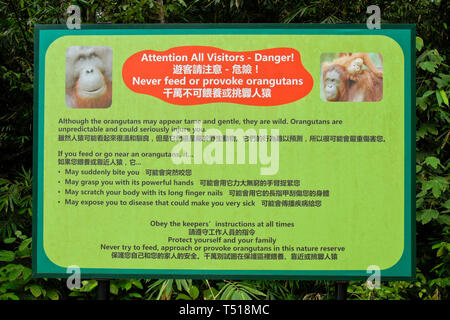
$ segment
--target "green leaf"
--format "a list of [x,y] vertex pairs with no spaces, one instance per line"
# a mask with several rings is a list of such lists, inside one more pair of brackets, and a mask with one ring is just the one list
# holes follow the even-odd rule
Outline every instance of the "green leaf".
[[433,90],[429,90],[425,92],[422,96],[422,98],[425,98],[433,94],[435,92]]
[[139,289],[143,289],[143,286],[140,280],[136,279],[132,280],[133,285]]
[[436,249],[440,248],[445,245],[445,242],[440,242],[442,243],[437,243],[431,246],[431,247],[433,250]]
[[419,37],[417,35],[416,40],[416,49],[417,51],[421,51],[422,47],[423,49],[424,44],[423,40]]
[[115,283],[111,282],[110,283],[110,293],[114,295],[117,295],[119,291],[119,289],[117,285]]
[[417,209],[421,208],[424,202],[424,199],[422,198],[420,198],[416,200],[416,209]]
[[29,287],[30,291],[31,292],[33,296],[37,298],[38,297],[42,294],[42,288],[38,285],[34,284]]
[[419,140],[422,138],[423,138],[429,133],[436,135],[438,134],[438,130],[437,130],[435,125],[433,124],[427,123],[423,123],[420,127],[416,132],[416,139]]
[[446,250],[445,246],[441,246],[438,251],[437,250],[436,256],[439,257],[443,256],[445,254]]
[[219,292],[216,288],[212,287],[207,289],[206,288],[203,292],[203,295],[205,300],[214,300],[217,296]]
[[190,291],[190,289],[192,285],[192,280],[188,280],[182,279],[181,281],[181,285],[182,285],[185,291],[189,293]]
[[9,292],[10,293],[7,293],[0,295],[0,300],[19,300],[19,297],[18,296],[14,294]]
[[161,297],[168,297],[170,294],[172,290],[173,279],[168,279],[170,280],[163,280],[161,286],[159,293],[156,299],[160,301]]
[[445,288],[450,286],[450,277],[448,278],[440,278],[434,279],[430,281],[430,286],[436,285],[440,287]]
[[15,253],[13,251],[1,250],[0,251],[0,261],[7,262],[9,262],[14,261],[15,257]]
[[437,220],[440,224],[446,225],[450,225],[450,215],[444,214],[440,214]]
[[131,281],[127,281],[124,285],[123,288],[127,291],[131,289],[132,285]]
[[445,208],[450,209],[450,199],[448,199],[443,205]]
[[10,237],[12,238],[6,238],[3,240],[5,244],[9,244],[13,243],[16,239],[15,237]]
[[28,238],[28,239],[23,240],[20,246],[19,245],[19,250],[23,250],[29,246],[32,242],[32,238]]
[[437,67],[437,64],[431,61],[424,61],[419,64],[419,67],[424,70],[427,71],[434,73]]
[[443,102],[443,100],[440,94],[440,91],[436,90],[435,92],[437,101],[438,101],[438,105],[440,106]]
[[241,290],[236,290],[233,294],[231,298],[233,300],[251,300],[251,297],[245,292]]
[[418,198],[424,197],[427,193],[427,190],[429,189],[423,189],[423,190],[415,196]]
[[433,77],[433,80],[435,80],[437,84],[439,89],[441,89],[447,86],[450,82],[450,74],[439,73],[439,76],[441,77]]
[[177,279],[175,280],[176,286],[178,291],[181,291],[182,290],[182,286],[181,281],[183,280]]
[[223,290],[220,300],[230,300],[231,297],[234,291],[236,290],[235,287],[229,284],[228,284],[222,288]]
[[420,172],[422,168],[422,166],[418,165],[416,165],[416,173]]
[[427,97],[434,93],[434,90],[429,90],[425,92],[422,97],[416,97],[416,106],[420,106],[422,110],[426,110],[427,106]]
[[444,90],[440,90],[440,94],[442,98],[442,99],[447,106],[449,105],[448,97],[447,96]]
[[189,296],[185,294],[181,293],[179,293],[176,298],[176,300],[191,300],[193,299]]
[[8,279],[9,281],[13,281],[19,278],[23,271],[24,267],[25,266],[19,265],[10,265],[12,266],[9,270]]
[[80,290],[83,292],[88,292],[92,291],[96,286],[97,288],[98,282],[95,280],[84,280],[86,281],[82,281],[83,286],[82,287]]
[[439,213],[437,210],[431,209],[428,209],[418,212],[417,217],[417,221],[421,222],[422,224],[426,224],[430,222],[432,219],[436,219],[439,215]]
[[256,289],[249,286],[243,285],[241,285],[241,287],[248,291],[251,295],[252,294],[256,296],[258,295],[262,296],[266,296],[266,294]]
[[28,280],[29,280],[32,274],[32,269],[25,267],[24,268],[22,272],[22,276],[23,280],[27,281]]
[[169,279],[167,283],[166,291],[165,292],[165,296],[168,297],[171,295],[173,289],[172,287],[173,283],[173,279]]
[[431,156],[430,156],[425,159],[424,163],[430,166],[435,169],[437,169],[437,166],[440,165],[440,160],[438,158]]
[[16,256],[21,257],[27,257],[31,255],[31,248],[32,238],[28,238],[28,239],[23,240],[18,249],[16,252]]
[[191,286],[189,293],[193,300],[194,298],[194,300],[198,297],[199,293],[199,289],[195,286]]
[[49,289],[47,292],[46,296],[50,299],[53,300],[59,300],[59,296],[56,290],[53,289]]
[[440,194],[447,189],[448,181],[443,177],[437,176],[432,179],[424,182],[422,187],[426,190],[432,189],[433,196],[436,198],[439,198]]

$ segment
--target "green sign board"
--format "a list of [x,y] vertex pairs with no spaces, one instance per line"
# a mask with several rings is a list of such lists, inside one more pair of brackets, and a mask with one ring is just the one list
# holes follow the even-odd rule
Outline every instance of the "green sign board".
[[63,26],[36,26],[35,49],[33,272],[36,277],[65,277],[69,267],[79,266],[82,277],[103,278],[143,277],[163,278],[365,279],[378,267],[382,279],[413,279],[415,275],[414,137],[415,29],[410,25],[383,25],[382,29],[370,30],[361,25],[84,25],[78,30],[70,30]]

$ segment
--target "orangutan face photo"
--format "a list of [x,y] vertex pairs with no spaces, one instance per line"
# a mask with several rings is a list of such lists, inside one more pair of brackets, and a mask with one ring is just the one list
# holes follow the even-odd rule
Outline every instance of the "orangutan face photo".
[[104,46],[72,46],[67,49],[66,54],[66,105],[71,108],[109,108],[112,102],[112,51],[110,47]]

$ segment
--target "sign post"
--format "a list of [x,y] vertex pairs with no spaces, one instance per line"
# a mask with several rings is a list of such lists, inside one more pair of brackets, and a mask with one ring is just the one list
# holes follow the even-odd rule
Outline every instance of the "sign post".
[[96,280],[98,281],[97,298],[99,300],[107,300],[109,299],[110,285],[110,280]]
[[348,282],[346,281],[342,281],[338,280],[335,284],[336,300],[347,300],[347,294]]
[[[78,265],[84,278],[301,279],[354,280],[367,278],[367,266],[379,266],[382,280],[411,280],[415,278],[414,125],[414,52],[415,30],[412,25],[386,25],[380,30],[368,30],[362,25],[82,25],[80,29],[69,30],[64,26],[36,26],[35,57],[33,271],[35,277],[65,277],[67,266]],[[102,289],[108,282],[99,281],[99,298],[104,296]]]

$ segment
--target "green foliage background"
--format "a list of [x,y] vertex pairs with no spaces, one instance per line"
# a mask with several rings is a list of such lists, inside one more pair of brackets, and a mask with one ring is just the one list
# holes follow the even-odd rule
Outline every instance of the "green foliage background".
[[[381,10],[382,23],[415,23],[417,27],[416,101],[417,135],[416,149],[417,199],[417,280],[413,282],[383,282],[380,290],[369,290],[363,281],[351,281],[348,290],[350,299],[448,299],[450,282],[449,195],[449,149],[450,125],[448,96],[450,87],[447,16],[449,5],[445,0],[402,0],[398,1],[376,1]],[[94,299],[97,280],[83,280],[81,289],[71,291],[67,289],[65,279],[31,279],[32,131],[33,89],[33,33],[35,24],[66,24],[66,10],[70,1],[50,0],[0,0],[0,89],[0,187],[0,299]],[[338,23],[365,23],[368,16],[366,9],[373,1],[343,1],[337,6],[334,0],[312,1],[269,0],[79,0],[70,2],[81,7],[82,23]],[[140,280],[112,280],[110,289],[113,299],[334,299],[334,284],[329,281],[276,281]]]

